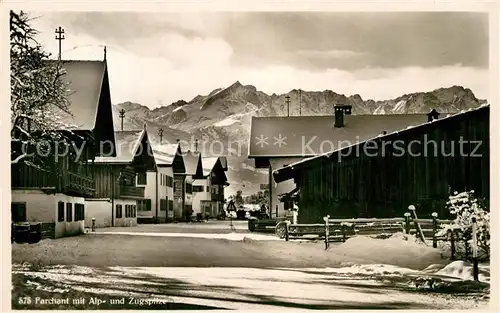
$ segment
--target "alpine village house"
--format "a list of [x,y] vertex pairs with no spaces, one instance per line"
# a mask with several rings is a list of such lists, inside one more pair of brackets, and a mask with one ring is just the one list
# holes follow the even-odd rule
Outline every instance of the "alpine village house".
[[[146,177],[137,177],[137,185],[145,185],[145,200],[138,208],[138,223],[161,223],[173,221],[176,217],[174,215],[174,180],[178,180],[184,176],[185,171],[184,160],[182,157],[180,145],[178,144],[152,144],[154,160],[156,164],[156,171],[148,171]],[[183,211],[179,209],[178,212]],[[179,213],[177,217],[180,218]]]
[[225,173],[227,170],[227,161],[225,157],[202,157],[203,175],[203,179],[196,179],[193,183],[193,210],[196,215],[206,219],[219,217],[222,213],[224,209],[224,188],[229,185]]
[[[123,226],[136,224],[136,203],[144,198],[144,188],[135,186],[135,173],[143,173],[155,166],[153,158],[149,158],[145,150],[150,149],[146,131],[132,132],[114,132],[107,62],[105,57],[103,61],[63,60],[62,65],[66,72],[63,78],[69,83],[69,110],[71,114],[60,113],[60,119],[70,127],[59,131],[68,137],[71,144],[78,148],[65,155],[50,154],[41,161],[42,166],[23,161],[11,165],[11,176],[12,198],[11,209],[13,222],[40,222],[47,237],[56,238],[83,233],[85,226],[90,227],[94,218],[97,226]],[[19,149],[17,141],[13,140],[11,149],[15,151]],[[132,150],[128,150],[124,143],[133,143]],[[138,143],[146,145],[147,149],[137,149]],[[14,134],[14,139],[23,136]],[[72,152],[81,150],[81,155]]]

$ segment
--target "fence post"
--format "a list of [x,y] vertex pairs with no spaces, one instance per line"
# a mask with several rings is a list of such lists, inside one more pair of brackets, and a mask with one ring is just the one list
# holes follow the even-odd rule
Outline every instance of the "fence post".
[[329,215],[328,215],[323,218],[325,222],[325,250],[327,250],[329,246]]
[[437,220],[438,214],[437,212],[433,212],[432,214],[433,224],[433,248],[437,248],[437,237],[436,235],[438,227],[438,222]]
[[343,240],[343,242],[345,242],[347,238],[346,233],[346,226],[343,222],[341,225],[341,229]]
[[478,258],[477,253],[478,255],[477,238],[477,225],[476,218],[472,216],[472,248],[473,268],[473,276],[475,281],[478,281]]
[[405,231],[408,236],[410,233],[410,218],[411,214],[409,212],[405,212],[404,214],[405,222]]
[[285,241],[289,241],[289,225],[290,221],[288,220],[286,220],[285,225]]
[[420,238],[424,244],[426,244],[425,237],[422,229],[420,223],[419,225],[418,218],[416,213],[416,209],[414,205],[410,205],[408,208],[412,214],[413,220],[417,233],[418,237],[420,237]]
[[454,230],[448,230],[448,232],[450,240],[450,246],[451,254],[450,258],[451,260],[455,260],[455,247],[454,234]]

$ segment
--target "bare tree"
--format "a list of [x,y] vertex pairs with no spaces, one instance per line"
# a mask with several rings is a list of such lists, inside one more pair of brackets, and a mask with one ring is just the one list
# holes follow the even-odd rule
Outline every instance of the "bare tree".
[[63,133],[59,130],[69,127],[62,122],[60,113],[70,114],[68,108],[68,88],[62,77],[65,74],[58,61],[49,60],[50,54],[44,51],[40,43],[36,41],[35,37],[38,32],[30,26],[30,17],[22,11],[18,13],[11,11],[10,16],[11,101],[11,138],[12,142],[11,163],[17,163],[21,161],[25,161],[30,158],[26,152],[27,147],[32,147],[45,139],[50,144],[60,139]]

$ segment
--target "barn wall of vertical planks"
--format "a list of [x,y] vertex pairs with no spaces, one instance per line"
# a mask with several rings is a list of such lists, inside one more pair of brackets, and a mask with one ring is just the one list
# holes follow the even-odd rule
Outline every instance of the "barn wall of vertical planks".
[[370,141],[362,142],[350,148],[337,151],[295,164],[273,173],[276,180],[293,178],[300,188],[299,203],[299,223],[321,222],[323,216],[329,215],[333,218],[375,217],[387,217],[402,216],[410,204],[415,205],[420,213],[426,215],[436,212],[443,218],[449,217],[445,204],[450,192],[457,191],[474,190],[477,197],[489,198],[489,105],[476,109],[376,138]]

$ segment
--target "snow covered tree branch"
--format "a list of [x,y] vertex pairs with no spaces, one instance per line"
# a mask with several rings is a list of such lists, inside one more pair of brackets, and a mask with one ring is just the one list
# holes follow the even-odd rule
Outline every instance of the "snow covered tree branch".
[[68,87],[62,78],[64,72],[59,61],[49,61],[50,54],[44,51],[42,47],[35,38],[38,32],[30,26],[30,20],[27,14],[22,11],[18,13],[10,11],[10,19],[11,97],[11,140],[18,144],[12,145],[11,162],[16,163],[27,158],[21,147],[27,145],[33,145],[42,140],[48,140],[52,142],[61,139],[60,129],[67,129],[68,125],[64,125],[61,121],[59,113],[70,114],[68,107]]
[[478,247],[481,253],[481,259],[488,259],[490,254],[490,213],[488,208],[480,200],[475,198],[474,191],[468,191],[459,193],[457,192],[450,196],[448,201],[447,206],[451,214],[455,217],[452,223],[443,227],[440,233],[445,233],[449,230],[453,230],[458,237],[458,247],[461,251],[457,250],[459,257],[466,258],[472,254],[468,251],[472,245],[472,217],[475,217],[477,221],[477,231]]

